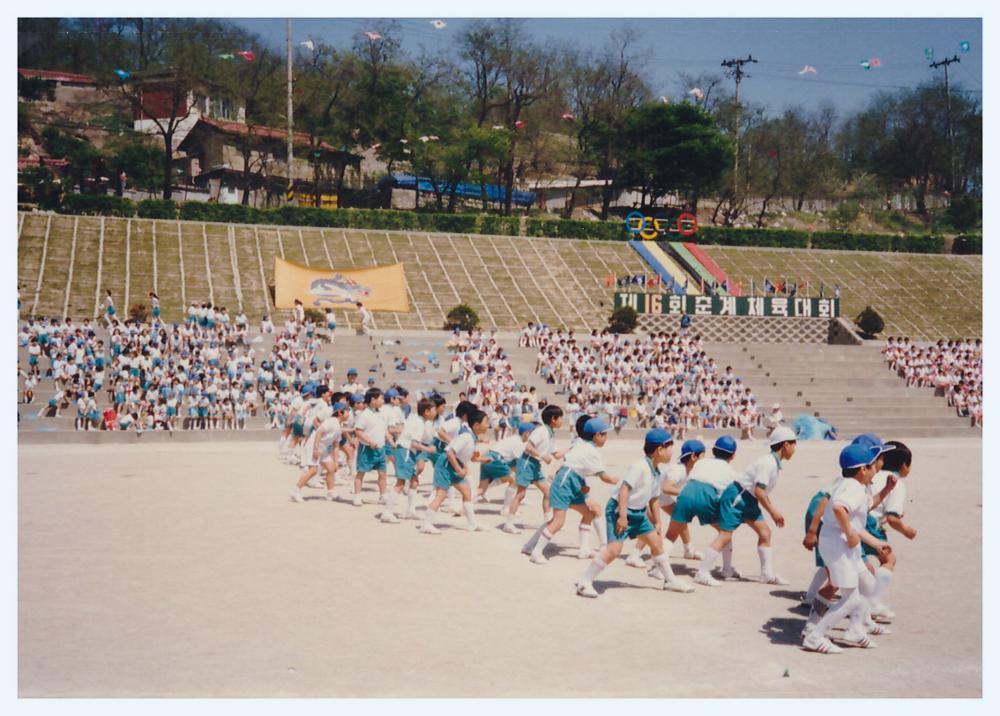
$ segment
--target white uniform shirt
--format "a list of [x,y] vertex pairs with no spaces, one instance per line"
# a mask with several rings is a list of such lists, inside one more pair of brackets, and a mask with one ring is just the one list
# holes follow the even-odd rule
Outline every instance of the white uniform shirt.
[[499,455],[505,462],[510,462],[521,457],[524,451],[524,442],[520,435],[516,434],[505,438],[494,445],[491,450]]
[[616,499],[622,484],[627,484],[630,489],[627,506],[629,510],[643,510],[657,494],[657,489],[661,482],[662,467],[654,473],[654,469],[651,462],[648,458],[644,458],[631,464],[626,471],[624,477],[617,483],[613,495]]
[[758,485],[764,488],[765,494],[770,494],[778,482],[781,465],[776,453],[772,451],[767,454],[760,456],[748,465],[738,477],[738,481],[744,489],[752,495],[755,493],[755,489]]
[[846,508],[852,529],[857,532],[861,532],[865,527],[869,505],[871,504],[871,490],[854,478],[840,480],[834,487],[822,518],[822,526],[821,537],[829,540],[838,539],[846,543],[846,538],[834,513],[834,506],[840,506]]
[[413,441],[423,444],[425,431],[425,420],[415,413],[404,421],[403,428],[397,443],[401,447],[408,450],[412,450],[411,445]]
[[324,419],[317,431],[318,438],[320,442],[322,452],[329,453],[334,445],[339,443],[342,436],[342,429],[339,421],[337,417],[331,415]]
[[472,432],[464,432],[454,438],[449,444],[447,450],[453,453],[461,466],[467,466],[469,463],[475,450],[476,439]]
[[714,487],[719,494],[737,479],[737,474],[728,462],[717,458],[705,458],[697,461],[690,474],[689,479],[705,483]]
[[659,497],[659,505],[666,506],[673,504],[676,500],[676,495],[667,495],[662,492],[664,486],[668,483],[675,485],[679,490],[682,489],[689,479],[689,474],[686,466],[682,463],[675,463],[667,466],[661,473],[661,478],[657,490]]
[[[871,510],[871,514],[876,517],[880,525],[884,525],[888,516],[893,515],[901,517],[905,514],[906,494],[905,479],[899,478],[897,474],[897,480],[895,486],[886,498],[877,506]],[[879,493],[884,487],[891,472],[883,470],[876,473],[872,481],[871,490],[873,495]]]
[[463,423],[461,419],[455,416],[454,416],[443,421],[439,427],[440,430],[443,431],[448,438],[448,442],[455,439],[456,437],[460,433]]
[[601,457],[599,448],[591,442],[586,440],[581,440],[569,450],[566,456],[564,466],[584,478],[606,473],[606,468]]
[[529,442],[537,451],[540,457],[548,455],[554,451],[555,440],[549,427],[545,425],[540,425],[533,430],[529,437]]
[[356,415],[355,424],[355,429],[364,433],[365,437],[375,443],[375,447],[384,447],[386,440],[387,427],[381,415],[369,408]]

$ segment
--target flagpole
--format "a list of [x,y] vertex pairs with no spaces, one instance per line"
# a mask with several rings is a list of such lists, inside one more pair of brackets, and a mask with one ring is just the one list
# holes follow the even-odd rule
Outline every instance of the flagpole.
[[291,19],[287,18],[286,31],[287,99],[287,117],[288,125],[287,150],[288,154],[287,167],[287,182],[286,203],[290,203],[293,196],[293,167],[294,163],[293,144],[293,96],[292,83],[293,79],[292,70],[292,50],[291,46],[292,40]]

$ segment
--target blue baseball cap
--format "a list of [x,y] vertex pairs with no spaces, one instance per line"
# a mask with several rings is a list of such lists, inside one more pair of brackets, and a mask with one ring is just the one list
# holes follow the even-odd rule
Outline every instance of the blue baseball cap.
[[893,450],[892,446],[885,445],[875,433],[866,433],[857,436],[852,441],[851,445],[860,445],[873,449],[875,457],[881,454]]
[[588,420],[584,425],[583,432],[592,436],[600,433],[607,432],[611,426],[603,419],[599,417],[595,417]]
[[390,388],[384,393],[384,397],[387,399],[395,398],[399,397],[399,393],[395,388]]
[[532,422],[520,422],[518,428],[519,433],[523,433],[533,431],[537,426],[537,424]]
[[645,445],[650,446],[660,446],[673,443],[673,438],[670,432],[664,429],[655,428],[648,431],[645,436]]
[[353,368],[349,368],[351,369],[348,369],[347,374],[348,376],[353,375],[357,375],[358,373],[357,369]]
[[339,401],[334,404],[332,408],[334,412],[338,412],[348,408],[348,404],[342,401]]
[[694,454],[703,454],[706,450],[704,443],[696,439],[690,439],[685,441],[682,445],[680,453],[680,459],[683,460],[684,458]]
[[300,392],[302,396],[306,396],[310,395],[314,392],[313,391],[311,386],[306,385],[302,387]]
[[853,443],[842,449],[839,458],[839,462],[841,469],[846,469],[866,466],[874,462],[879,453],[877,450],[859,443]]
[[355,403],[363,403],[364,401],[364,395],[360,394],[353,394],[351,397],[352,402]]
[[723,435],[716,440],[713,447],[718,450],[734,455],[737,450],[737,443],[731,436]]

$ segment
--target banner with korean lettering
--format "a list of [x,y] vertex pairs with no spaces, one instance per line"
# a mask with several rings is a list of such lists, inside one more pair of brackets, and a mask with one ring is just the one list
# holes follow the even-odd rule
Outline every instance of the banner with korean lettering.
[[366,269],[332,269],[318,270],[274,257],[275,303],[277,308],[292,308],[296,299],[302,301],[306,308],[354,308],[357,301],[363,302],[368,309],[380,311],[409,312],[405,276],[402,263]]
[[711,296],[673,295],[657,293],[615,292],[615,307],[630,306],[640,314],[661,315],[724,316],[793,317],[834,318],[840,316],[840,299],[834,298],[783,297],[769,296]]

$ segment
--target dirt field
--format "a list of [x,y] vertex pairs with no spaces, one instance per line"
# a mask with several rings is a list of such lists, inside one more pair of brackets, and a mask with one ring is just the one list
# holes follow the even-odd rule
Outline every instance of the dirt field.
[[[775,566],[793,585],[771,588],[749,580],[683,594],[658,591],[643,572],[616,561],[596,582],[599,600],[577,598],[572,587],[587,563],[576,558],[577,518],[571,515],[547,566],[535,566],[518,552],[527,535],[511,536],[498,531],[501,487],[478,509],[487,533],[466,533],[462,518],[442,517],[443,536],[419,535],[414,521],[382,526],[375,506],[311,499],[302,505],[288,501],[295,470],[278,462],[275,445],[22,446],[19,452],[19,696],[634,697],[977,697],[982,695],[981,440],[909,440],[915,456],[907,518],[920,532],[912,543],[892,533],[900,564],[887,601],[898,614],[893,635],[879,638],[879,649],[822,657],[798,647],[804,617],[797,600],[813,572],[812,557],[801,547],[802,517],[810,496],[831,481],[841,443],[803,443],[784,471],[773,499],[789,523],[775,534]],[[746,527],[736,533],[736,566],[747,576],[759,572],[754,537]],[[638,456],[639,444],[610,439],[604,460],[618,470]],[[540,523],[537,491],[520,511],[523,527]],[[743,466],[767,448],[760,442],[741,444],[735,465]],[[696,526],[693,542],[702,549],[714,531]],[[675,571],[689,574],[694,563],[674,558]],[[601,485],[593,492],[603,498],[612,488]],[[373,480],[365,495],[374,501]]]

